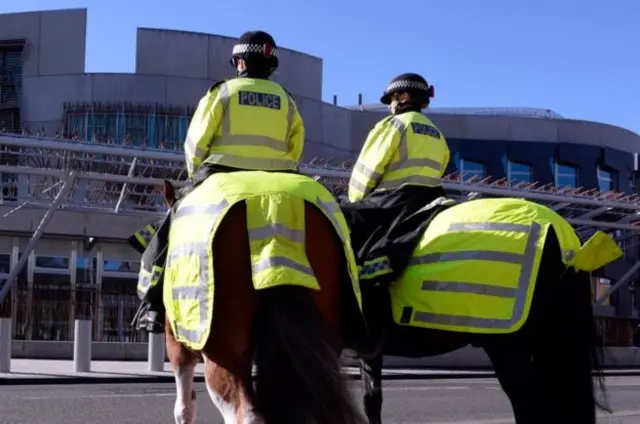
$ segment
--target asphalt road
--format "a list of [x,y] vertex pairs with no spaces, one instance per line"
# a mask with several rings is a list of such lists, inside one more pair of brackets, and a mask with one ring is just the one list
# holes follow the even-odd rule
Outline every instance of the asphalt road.
[[[173,423],[172,413],[174,398],[174,388],[172,384],[150,384],[104,385],[91,384],[87,385],[8,386],[0,387],[0,424],[143,424]],[[384,416],[386,424],[508,424],[512,422],[508,401],[493,379],[466,380],[392,381],[385,382],[385,397]],[[619,377],[608,380],[612,406],[616,411],[616,416],[600,419],[601,424],[640,424],[640,378]],[[198,423],[221,424],[222,420],[211,403],[202,384],[198,384]],[[359,396],[358,383],[353,381],[354,395]]]

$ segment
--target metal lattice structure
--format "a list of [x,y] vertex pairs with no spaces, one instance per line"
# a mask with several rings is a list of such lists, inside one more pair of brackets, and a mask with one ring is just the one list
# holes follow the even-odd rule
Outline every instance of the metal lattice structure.
[[[59,189],[55,187],[69,171],[75,171],[76,179],[63,208],[76,209],[97,209],[103,212],[123,213],[142,212],[163,213],[160,190],[164,178],[182,184],[186,178],[183,155],[178,152],[55,140],[31,137],[0,135],[0,173],[2,177],[2,202],[27,202],[34,206],[49,206]],[[529,183],[513,183],[504,178],[495,179],[490,176],[480,179],[474,176],[452,173],[443,177],[443,185],[452,197],[460,198],[481,196],[492,197],[515,197],[529,199],[549,206],[564,216],[583,233],[595,228],[613,230],[640,231],[640,195],[583,188],[558,188],[551,184]],[[330,165],[328,161],[315,158],[301,165],[302,172],[315,177],[339,194],[346,189],[352,163]],[[120,209],[115,210],[119,201]]]
[[[1,203],[17,205],[9,214],[25,206],[45,208],[52,212],[56,209],[83,210],[104,213],[161,216],[165,211],[162,193],[163,179],[169,179],[181,185],[185,179],[183,154],[173,151],[145,149],[0,134],[0,147]],[[482,197],[512,197],[528,199],[551,207],[575,226],[580,236],[585,240],[598,228],[619,239],[623,249],[637,250],[640,235],[640,195],[581,188],[557,188],[550,184],[530,183],[514,183],[506,179],[482,178],[454,173],[443,177],[443,186],[451,197],[462,199]],[[301,171],[326,185],[336,194],[342,194],[346,189],[352,163],[343,163],[335,167],[317,157],[301,165]],[[634,266],[626,276],[629,280],[638,269]],[[5,284],[0,290],[0,302],[7,290]],[[624,277],[611,288],[619,287],[625,281]]]
[[[453,114],[458,115],[493,116],[518,117],[553,119],[565,119],[562,115],[550,109],[546,109],[526,107],[452,107],[431,107],[425,111],[427,115]],[[367,104],[347,107],[348,109],[375,112],[387,112],[388,106],[383,104]]]

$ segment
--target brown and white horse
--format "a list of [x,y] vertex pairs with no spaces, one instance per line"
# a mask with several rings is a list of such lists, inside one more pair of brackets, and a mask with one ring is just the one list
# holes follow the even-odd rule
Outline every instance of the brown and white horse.
[[[317,291],[295,286],[282,286],[256,291],[253,286],[245,203],[239,202],[228,211],[216,232],[213,243],[215,282],[215,311],[209,337],[202,351],[192,351],[175,340],[168,319],[165,326],[168,357],[175,375],[177,394],[174,413],[176,423],[191,424],[195,422],[196,413],[195,392],[193,386],[195,368],[201,357],[204,361],[206,386],[212,400],[228,424],[356,424],[365,422],[348,390],[340,369],[342,329],[343,270],[344,258],[343,246],[329,220],[313,205],[305,204],[306,254],[321,289]],[[165,200],[171,208],[176,202],[176,193],[171,183],[165,182]],[[251,365],[255,362],[257,369],[256,385],[254,390]]]

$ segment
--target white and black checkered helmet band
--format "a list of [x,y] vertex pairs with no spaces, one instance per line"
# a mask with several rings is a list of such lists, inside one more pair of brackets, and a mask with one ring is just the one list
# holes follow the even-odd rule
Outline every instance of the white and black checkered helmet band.
[[[265,45],[261,44],[235,44],[232,51],[232,56],[240,55],[249,53],[258,54],[265,54]],[[277,48],[271,47],[271,56],[276,57],[278,56],[277,52]]]
[[425,92],[425,93],[429,91],[429,87],[425,84],[421,82],[416,81],[404,80],[395,81],[390,83],[386,88],[385,93],[391,93],[406,90],[417,90]]

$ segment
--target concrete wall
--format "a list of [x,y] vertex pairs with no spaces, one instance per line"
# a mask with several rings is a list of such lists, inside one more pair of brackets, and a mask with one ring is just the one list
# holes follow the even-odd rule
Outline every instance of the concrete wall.
[[[234,74],[227,61],[235,39],[230,37],[159,29],[140,28],[137,32],[136,74],[84,74],[87,11],[83,9],[0,15],[0,39],[23,38],[27,40],[24,55],[24,72],[22,114],[25,125],[33,129],[43,127],[49,135],[60,129],[63,102],[139,103],[157,103],[181,106],[193,106],[213,82]],[[612,149],[586,151],[577,162],[587,165],[593,157],[601,156],[616,169],[625,172],[630,160],[615,151],[636,152],[640,143],[640,135],[613,126],[584,121],[438,114],[431,117],[457,150],[476,156],[507,149],[515,155],[526,157],[540,148],[531,142],[552,143],[576,143]],[[305,121],[307,137],[306,157],[322,156],[344,160],[357,154],[368,132],[385,113],[354,111],[322,102],[322,59],[281,47],[280,54],[281,66],[275,78],[294,94]],[[570,158],[574,149],[569,145],[560,149],[560,154]],[[584,183],[593,183],[593,176],[584,174]],[[548,174],[539,167],[536,173],[545,179]],[[510,146],[504,144],[506,140],[526,143]],[[499,167],[491,165],[492,175]],[[486,150],[487,140],[493,144]]]
[[[78,247],[78,255],[95,258],[96,252],[102,252],[104,260],[140,262],[140,255],[123,240],[117,241],[104,241],[96,244],[91,252],[83,252],[83,238],[75,237],[58,237],[54,234],[47,234],[39,241],[34,250],[36,256],[62,257],[69,258],[74,245]],[[12,254],[12,250],[14,246],[18,247],[18,251],[23,252],[29,241],[30,234],[16,235],[7,235],[4,232],[0,239],[0,254]]]
[[[454,151],[468,152],[478,160],[484,160],[479,155],[488,155],[502,149],[522,157],[529,157],[529,153],[545,149],[549,155],[557,150],[564,157],[585,165],[594,157],[602,156],[609,166],[622,172],[620,187],[628,183],[627,170],[633,163],[630,155],[623,155],[619,152],[638,152],[640,144],[640,136],[630,131],[610,125],[592,122],[572,120],[465,115],[447,115],[435,114],[430,117],[447,137]],[[23,90],[24,119],[32,128],[43,127],[50,133],[60,130],[63,102],[115,102],[156,103],[185,106],[194,105],[211,84],[209,80],[172,76],[121,74],[90,74],[86,75],[43,76],[25,79]],[[334,157],[343,160],[357,155],[367,134],[376,122],[383,117],[383,113],[354,111],[302,96],[296,99],[305,122],[307,143],[306,156]],[[574,159],[573,144],[593,146],[590,150],[584,147],[579,159]],[[584,174],[586,186],[593,186],[593,175]],[[540,178],[545,181],[550,173],[540,171]],[[538,147],[538,143],[556,144]],[[594,169],[590,164],[584,169]]]
[[85,8],[55,11],[6,14],[0,14],[0,40],[19,39],[26,39],[26,44],[23,53],[23,77],[27,80],[32,77],[83,73],[85,68],[86,20],[87,16]]
[[[56,212],[46,228],[45,234],[71,237],[81,239],[88,236],[107,239],[126,239],[135,232],[154,220],[147,215],[136,214],[135,216],[122,214],[113,214],[94,212],[82,212],[61,210]],[[33,234],[46,210],[28,206],[21,209],[19,213],[14,213],[0,221],[0,234]],[[12,210],[15,206],[0,205],[0,216]]]
[[[233,46],[237,39],[223,36],[172,30],[139,28],[137,34],[136,74],[163,75],[213,81],[234,76],[236,71],[228,64]],[[282,84],[295,96],[300,96],[321,101],[322,91],[322,59],[284,48],[278,48],[278,56],[280,65],[274,79]]]
[[[195,105],[211,84],[210,80],[171,76],[126,74],[87,74],[83,75],[50,76],[30,78],[24,82],[23,91],[25,111],[23,115],[27,125],[32,128],[44,128],[49,135],[61,129],[61,120],[64,102],[139,103],[153,103],[182,106]],[[305,122],[307,143],[306,156],[335,157],[344,161],[358,152],[364,136],[353,137],[351,129],[353,111],[306,97],[299,96],[296,100]],[[352,140],[361,140],[354,144]],[[46,97],[40,94],[47,93]]]

